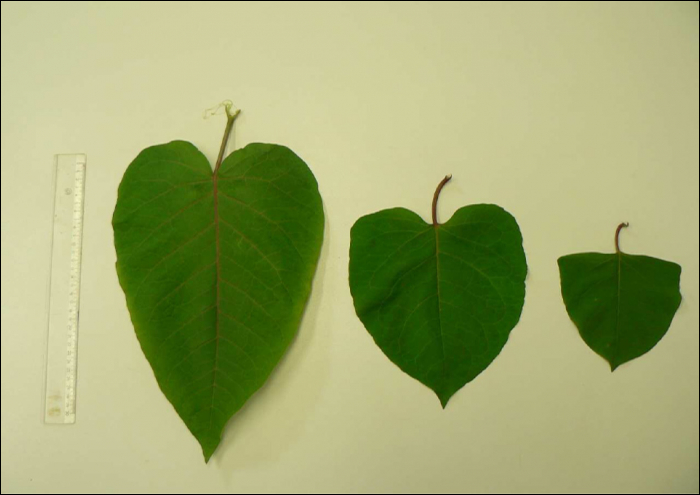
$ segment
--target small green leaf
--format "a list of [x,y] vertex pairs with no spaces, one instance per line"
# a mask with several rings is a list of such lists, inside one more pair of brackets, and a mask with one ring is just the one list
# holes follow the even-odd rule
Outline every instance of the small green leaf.
[[200,444],[207,462],[219,443],[223,428],[231,416],[262,386],[296,334],[309,293],[323,237],[324,215],[316,180],[306,164],[286,147],[268,144],[251,144],[221,160],[234,115],[230,119],[214,173],[204,155],[190,142],[176,141],[144,149],[129,166],[121,183],[113,220],[118,274],[137,337],[162,391]]
[[512,329],[518,322],[523,308],[527,267],[520,230],[514,218],[499,206],[484,204],[461,207],[447,223],[437,224],[436,204],[441,189],[449,179],[449,175],[439,185],[433,200],[433,224],[428,224],[416,214],[404,208],[388,209],[359,218],[351,230],[349,281],[357,315],[387,357],[408,374],[433,389],[444,408],[452,395],[488,367],[504,346]]
[[679,287],[681,268],[678,264],[651,257],[625,254],[619,250],[619,232],[626,224],[619,224],[615,236],[616,252],[612,254],[594,253],[583,253],[564,256],[558,259],[562,295],[568,314],[577,327],[582,338],[590,348],[608,361],[613,371],[619,366],[650,351],[666,333],[681,302]]

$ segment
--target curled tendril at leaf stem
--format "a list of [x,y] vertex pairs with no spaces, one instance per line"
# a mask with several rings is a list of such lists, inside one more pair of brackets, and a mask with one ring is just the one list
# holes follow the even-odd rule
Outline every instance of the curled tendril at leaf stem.
[[452,176],[450,173],[450,175],[446,175],[438,185],[434,194],[432,205],[432,217],[433,225],[435,226],[439,225],[437,219],[437,204],[440,193],[445,184],[451,180]]

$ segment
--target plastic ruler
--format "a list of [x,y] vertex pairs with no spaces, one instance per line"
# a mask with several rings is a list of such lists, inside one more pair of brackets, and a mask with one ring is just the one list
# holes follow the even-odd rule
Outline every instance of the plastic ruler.
[[46,423],[74,424],[76,415],[77,360],[82,248],[85,184],[86,158],[85,154],[63,154],[55,156],[53,228],[49,290],[48,339],[47,345],[44,419]]

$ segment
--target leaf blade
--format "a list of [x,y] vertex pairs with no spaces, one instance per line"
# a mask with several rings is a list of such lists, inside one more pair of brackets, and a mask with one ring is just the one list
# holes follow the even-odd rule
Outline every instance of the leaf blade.
[[[304,162],[286,147],[253,143],[223,159],[219,175],[214,175],[206,158],[190,143],[178,141],[145,149],[128,168],[121,183],[113,220],[117,258],[117,270],[137,336],[161,389],[198,441],[207,461],[218,446],[225,423],[265,381],[295,335],[310,291],[323,237],[323,209],[315,178]],[[254,188],[235,179],[248,173],[269,185]],[[282,182],[277,182],[279,169],[287,175]]]
[[579,253],[560,257],[558,261],[561,283],[562,296],[568,313],[586,344],[609,363],[613,371],[621,365],[647,353],[661,340],[668,330],[681,301],[680,284],[681,266],[675,263],[651,257],[618,252],[610,254],[596,253]]
[[[519,228],[511,215],[495,205],[474,205],[459,209],[447,223],[437,226],[425,223],[418,215],[403,208],[385,210],[360,218],[351,229],[350,285],[357,315],[387,357],[401,369],[433,390],[444,408],[454,393],[484,370],[495,358],[505,344],[509,333],[519,319],[524,300],[526,265]],[[475,281],[478,286],[498,285],[485,290],[507,295],[507,310],[501,319],[488,325],[488,306],[480,308],[475,302],[480,296],[470,290],[465,280]],[[504,240],[494,239],[494,232],[488,230],[495,225],[502,227],[506,233]],[[492,272],[501,270],[504,259],[508,262],[500,280],[492,280]],[[487,327],[480,335],[475,330],[483,321]],[[490,250],[485,258],[474,251]],[[483,263],[496,258],[498,263]]]

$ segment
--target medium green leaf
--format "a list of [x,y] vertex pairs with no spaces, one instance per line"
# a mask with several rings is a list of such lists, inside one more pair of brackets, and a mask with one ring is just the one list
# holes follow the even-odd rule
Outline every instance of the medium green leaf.
[[518,322],[523,308],[527,267],[520,230],[514,218],[499,206],[484,204],[460,208],[447,223],[438,224],[435,211],[438,195],[449,176],[438,187],[433,200],[433,224],[428,224],[416,214],[404,208],[388,209],[359,218],[351,230],[349,281],[357,315],[387,357],[408,374],[433,389],[444,407],[453,394],[487,368],[504,346],[512,329]]
[[[143,150],[129,166],[119,188],[119,195],[113,218],[118,274],[139,342],[162,391],[200,444],[207,462],[219,443],[223,428],[231,416],[263,385],[296,333],[309,293],[323,238],[324,216],[316,181],[306,164],[286,147],[268,144],[251,144],[230,154],[213,172],[205,156],[190,142],[175,141]],[[230,115],[226,138],[233,121]]]
[[594,253],[581,253],[564,256],[558,259],[563,299],[569,316],[576,325],[582,338],[590,348],[608,361],[613,371],[619,366],[648,352],[658,343],[668,330],[681,301],[679,286],[681,268],[678,264],[651,257],[625,254],[619,250],[619,230],[628,224],[620,224],[615,235],[616,252],[612,254]]

